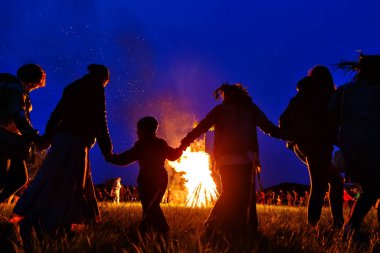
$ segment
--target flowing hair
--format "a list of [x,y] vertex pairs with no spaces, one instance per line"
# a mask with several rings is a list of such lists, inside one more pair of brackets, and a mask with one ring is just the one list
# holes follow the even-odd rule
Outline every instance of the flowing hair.
[[365,55],[361,52],[357,61],[348,61],[344,60],[337,64],[337,67],[344,70],[346,72],[355,72],[356,74],[354,78],[354,80],[358,80],[367,79],[373,80],[380,81],[380,55]]
[[240,83],[231,84],[227,83],[223,83],[222,85],[213,92],[213,94],[216,100],[218,100],[221,96],[222,94],[226,94],[231,95],[235,97],[248,97],[249,99],[249,95],[247,89]]

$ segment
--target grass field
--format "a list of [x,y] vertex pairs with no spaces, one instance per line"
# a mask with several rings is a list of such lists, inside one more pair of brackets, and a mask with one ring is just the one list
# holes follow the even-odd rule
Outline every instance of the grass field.
[[[318,228],[307,228],[306,223],[306,208],[302,207],[268,206],[258,205],[258,212],[260,228],[260,235],[234,244],[230,244],[226,242],[221,242],[214,244],[202,237],[204,229],[203,225],[211,208],[190,208],[163,204],[162,207],[169,223],[171,231],[168,237],[162,238],[153,234],[143,238],[138,234],[137,230],[141,216],[141,205],[136,203],[126,203],[118,205],[107,203],[100,203],[103,222],[87,228],[82,232],[77,234],[70,238],[47,238],[37,243],[35,252],[142,252],[179,252],[184,253],[205,252],[209,253],[216,252],[380,252],[380,234],[374,209],[369,213],[362,226],[362,230],[365,239],[359,243],[352,240],[342,240],[339,231],[335,231],[331,228],[328,209],[324,209]],[[2,206],[0,216],[9,216],[13,206]],[[10,237],[15,243],[16,252],[23,252],[17,245],[17,239],[14,235]],[[0,221],[4,225],[5,221]]]

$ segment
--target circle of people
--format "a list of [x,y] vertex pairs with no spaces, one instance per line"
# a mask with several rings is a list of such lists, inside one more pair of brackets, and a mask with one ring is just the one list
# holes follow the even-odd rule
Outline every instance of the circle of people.
[[[24,154],[20,154],[21,148],[11,148],[12,138],[22,138],[28,148],[32,144],[38,151],[50,148],[35,178],[19,198],[8,221],[19,225],[24,235],[35,231],[41,233],[69,232],[74,224],[87,224],[101,221],[90,170],[89,151],[96,140],[106,161],[122,167],[138,160],[139,170],[137,181],[142,210],[141,232],[153,231],[164,234],[169,231],[169,226],[160,207],[168,182],[168,176],[164,166],[165,160],[176,160],[193,141],[214,126],[215,132],[213,151],[222,186],[222,191],[205,224],[206,233],[221,235],[230,239],[258,233],[258,220],[256,211],[255,168],[259,163],[258,157],[259,151],[257,136],[257,127],[268,135],[286,141],[286,147],[294,152],[305,164],[310,174],[311,190],[307,208],[307,224],[315,227],[318,223],[326,194],[328,190],[332,217],[332,226],[348,233],[358,232],[363,219],[380,196],[379,144],[380,140],[380,55],[360,55],[359,60],[341,63],[340,67],[353,70],[357,73],[351,82],[336,88],[329,68],[319,65],[314,67],[297,84],[297,93],[292,99],[280,118],[278,126],[272,123],[255,103],[242,85],[224,83],[214,91],[215,99],[221,98],[222,102],[214,107],[182,140],[178,148],[170,147],[165,140],[156,136],[159,123],[153,116],[142,117],[137,123],[137,140],[131,148],[121,153],[114,153],[107,125],[105,101],[105,88],[110,78],[109,70],[105,65],[94,64],[88,65],[88,73],[65,88],[62,97],[49,118],[44,134],[40,135],[31,124],[29,114],[32,106],[28,95],[31,91],[45,86],[46,73],[38,64],[26,64],[19,68],[16,76],[9,74],[0,74],[1,115],[0,122],[0,177],[0,199],[1,203],[26,184],[28,178]],[[347,220],[343,216],[343,179],[332,160],[333,145],[338,145],[345,164],[345,171],[353,181],[360,184],[362,191]]]

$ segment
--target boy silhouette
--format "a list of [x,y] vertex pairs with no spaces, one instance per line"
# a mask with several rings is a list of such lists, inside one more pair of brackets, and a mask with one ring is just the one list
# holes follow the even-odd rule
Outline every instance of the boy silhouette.
[[137,177],[138,190],[143,210],[142,222],[140,226],[140,232],[152,231],[165,234],[169,231],[169,227],[162,211],[160,207],[160,203],[166,190],[168,182],[168,176],[164,166],[165,160],[168,159],[172,161],[177,160],[182,154],[183,150],[180,148],[175,149],[169,146],[166,141],[155,136],[158,128],[158,122],[154,117],[149,116],[141,118],[137,123],[137,130],[138,140],[131,149],[119,154],[112,154],[107,161],[117,165],[128,165],[138,160],[140,166],[138,178]]

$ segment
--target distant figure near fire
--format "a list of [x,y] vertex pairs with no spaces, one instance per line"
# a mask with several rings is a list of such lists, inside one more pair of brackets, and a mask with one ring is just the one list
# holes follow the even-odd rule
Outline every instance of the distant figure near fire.
[[285,138],[285,136],[279,128],[271,122],[252,100],[247,91],[241,84],[231,84],[225,83],[218,88],[214,93],[216,99],[222,96],[223,102],[212,109],[207,115],[182,141],[182,145],[188,145],[213,126],[215,127],[214,152],[217,167],[221,176],[222,188],[222,192],[206,222],[206,234],[214,235],[223,237],[226,236],[230,239],[234,240],[246,235],[257,232],[258,225],[256,209],[254,178],[254,169],[258,160],[258,155],[257,126],[266,133],[277,138]]
[[121,203],[120,202],[120,191],[122,187],[121,182],[121,178],[119,177],[117,178],[116,178],[114,182],[113,182],[111,195],[113,196],[113,202],[117,204]]
[[161,202],[167,187],[168,181],[168,176],[164,166],[165,160],[168,159],[173,161],[178,159],[182,155],[183,149],[181,148],[174,149],[167,144],[165,140],[156,137],[156,133],[158,128],[158,122],[154,117],[148,116],[141,119],[137,122],[137,130],[138,140],[131,149],[119,154],[114,154],[106,160],[112,163],[119,165],[127,165],[138,160],[140,167],[139,174],[137,180],[139,194],[143,210],[143,215],[142,222],[140,226],[140,232],[144,233],[152,231],[164,234],[170,230],[165,217],[160,207]]

